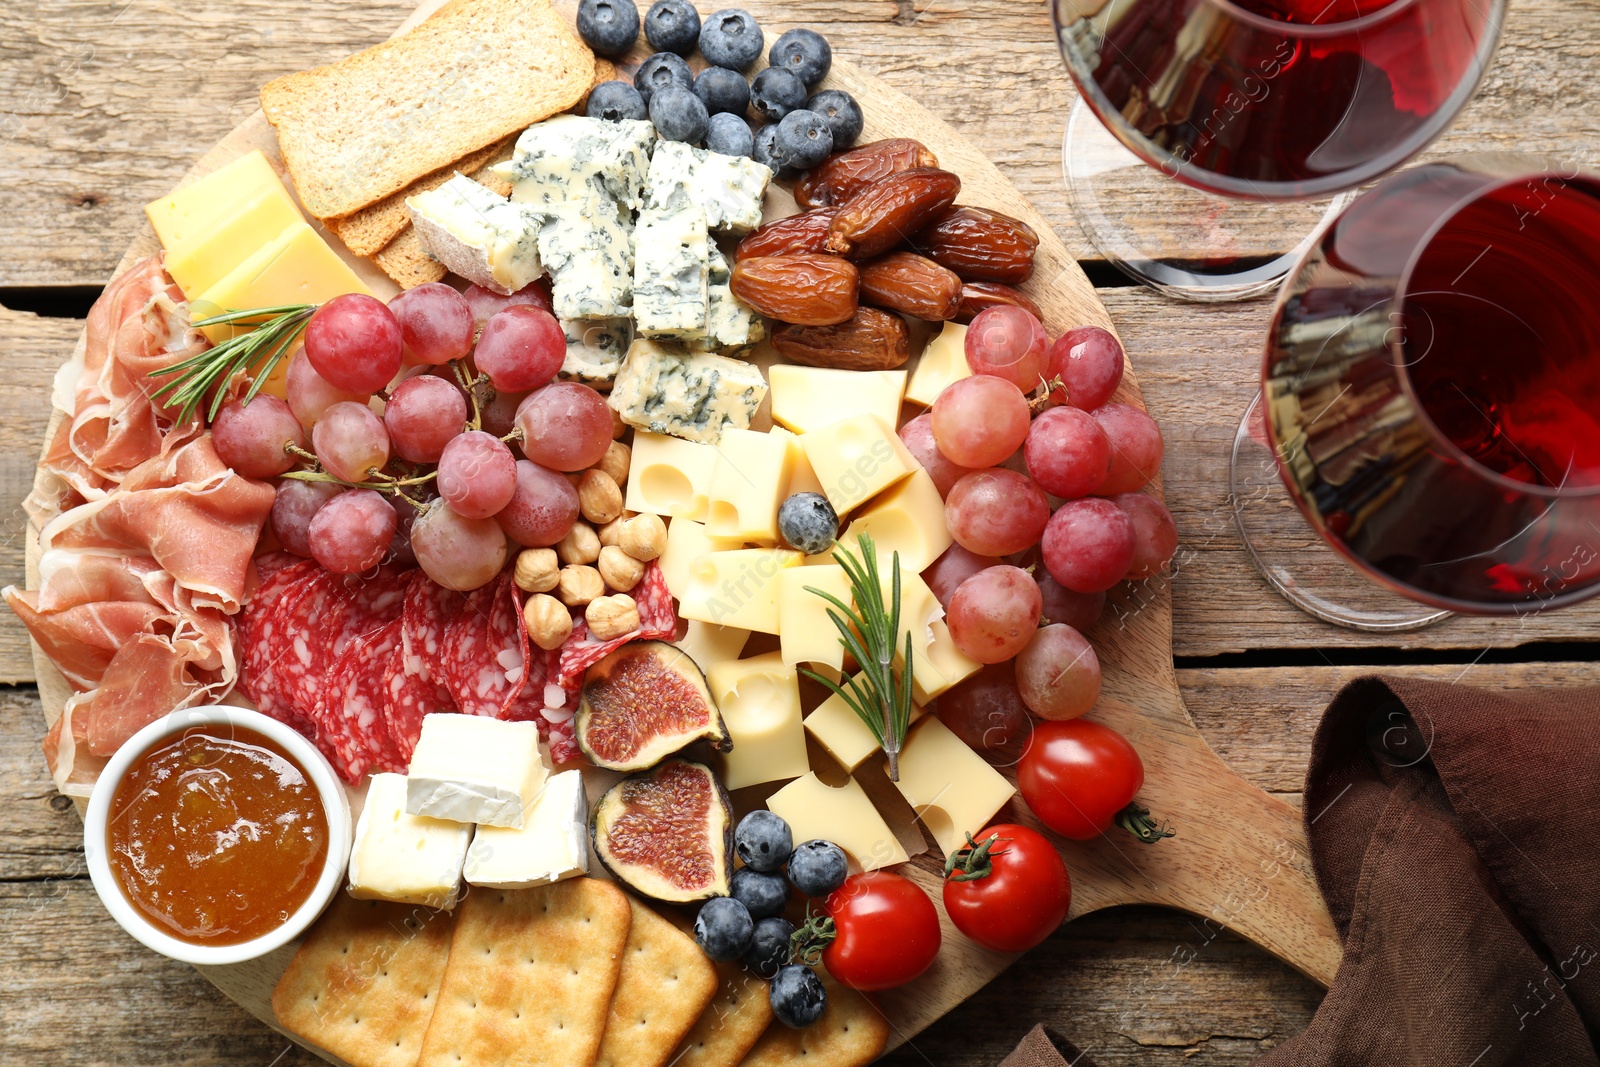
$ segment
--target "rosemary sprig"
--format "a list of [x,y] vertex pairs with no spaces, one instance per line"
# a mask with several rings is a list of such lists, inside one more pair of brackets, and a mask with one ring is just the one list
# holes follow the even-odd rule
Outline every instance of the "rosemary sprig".
[[902,665],[897,677],[894,665],[901,615],[901,573],[898,552],[892,555],[891,592],[889,603],[885,602],[875,547],[871,536],[859,535],[860,560],[840,545],[832,553],[850,581],[854,609],[828,592],[807,585],[806,590],[825,599],[832,605],[827,614],[840,633],[840,642],[862,668],[842,685],[805,668],[802,672],[841,698],[867,726],[886,753],[890,780],[898,782],[898,762],[910,723],[913,647],[909,631],[906,635]]
[[[242,402],[252,401],[279,362],[287,355],[318,305],[299,304],[227,312],[191,322],[193,328],[227,324],[253,327],[247,332],[231,337],[183,361],[152,371],[151,376],[178,375],[152,394],[152,398],[180,408],[179,422],[185,422],[192,418],[210,390],[230,380],[237,373],[250,373],[254,379]],[[207,413],[207,421],[214,420],[221,407],[226,390],[218,388]]]

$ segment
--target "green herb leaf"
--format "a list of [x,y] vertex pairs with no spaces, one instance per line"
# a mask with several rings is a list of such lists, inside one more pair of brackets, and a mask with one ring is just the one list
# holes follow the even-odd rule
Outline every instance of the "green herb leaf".
[[[248,373],[254,379],[242,402],[246,403],[255,398],[266,379],[290,351],[318,305],[300,304],[231,311],[190,322],[196,328],[214,325],[250,325],[251,329],[221,342],[192,357],[149,373],[153,376],[177,376],[152,394],[152,398],[179,407],[179,422],[185,422],[192,418],[209,392],[230,380],[237,373]],[[222,405],[225,389],[217,388],[206,418],[214,421]]]

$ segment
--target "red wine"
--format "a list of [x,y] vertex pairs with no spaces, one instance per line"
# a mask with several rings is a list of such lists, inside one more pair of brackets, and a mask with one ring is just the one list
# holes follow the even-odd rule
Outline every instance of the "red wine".
[[1440,132],[1475,90],[1498,33],[1499,6],[1486,0],[1238,0],[1249,15],[1220,0],[1111,0],[1090,17],[1071,17],[1073,3],[1057,0],[1055,8],[1062,47],[1086,100],[1108,127],[1147,161],[1189,184],[1224,195],[1264,199],[1291,199],[1326,195],[1359,185],[1403,163]]

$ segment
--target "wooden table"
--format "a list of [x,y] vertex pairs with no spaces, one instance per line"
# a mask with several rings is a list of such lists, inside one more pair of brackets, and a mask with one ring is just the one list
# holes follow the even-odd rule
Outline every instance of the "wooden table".
[[[1094,255],[1072,222],[1060,176],[1060,132],[1074,93],[1053,44],[1046,6],[1036,0],[749,0],[758,18],[810,24],[826,32],[837,51],[927,104],[986,150],[1084,260],[1121,332],[1168,444],[1164,475],[1183,544],[1174,582],[1175,647],[1184,697],[1211,745],[1248,779],[1297,803],[1312,731],[1327,700],[1344,681],[1375,669],[1494,686],[1575,685],[1600,681],[1590,636],[1600,629],[1600,604],[1518,622],[1458,619],[1419,633],[1373,638],[1319,624],[1280,601],[1256,574],[1233,532],[1226,497],[1226,453],[1239,415],[1252,395],[1268,303],[1207,307],[1175,304],[1126,283]],[[55,0],[0,7],[0,207],[7,240],[0,278],[0,582],[22,582],[25,496],[48,412],[47,384],[81,329],[81,319],[139,224],[142,204],[168,190],[195,159],[254,109],[260,84],[383,39],[411,8],[410,0],[189,0]],[[99,906],[83,868],[80,821],[68,800],[55,794],[37,745],[44,728],[24,631],[8,613],[0,622],[0,1041],[10,1060],[57,1064],[315,1063],[230,1003],[190,969],[149,953],[121,932]],[[1255,947],[1171,911],[1120,908],[1074,922],[891,1059],[892,1064],[993,1064],[1039,1019],[1067,1033],[1105,1065],[1242,1064],[1306,1026],[1322,990]],[[1488,149],[1556,152],[1600,165],[1600,0],[1513,0],[1505,41],[1480,96],[1430,154]]]

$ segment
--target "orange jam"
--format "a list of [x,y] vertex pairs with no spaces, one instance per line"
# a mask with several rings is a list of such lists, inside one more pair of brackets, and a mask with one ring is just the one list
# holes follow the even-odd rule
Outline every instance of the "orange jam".
[[316,785],[300,765],[276,744],[252,730],[222,725],[196,726],[145,751],[131,766],[112,797],[108,819],[109,863],[129,903],[157,927],[179,940],[202,945],[234,945],[262,936],[286,922],[311,894],[321,874],[330,841],[327,819]]

